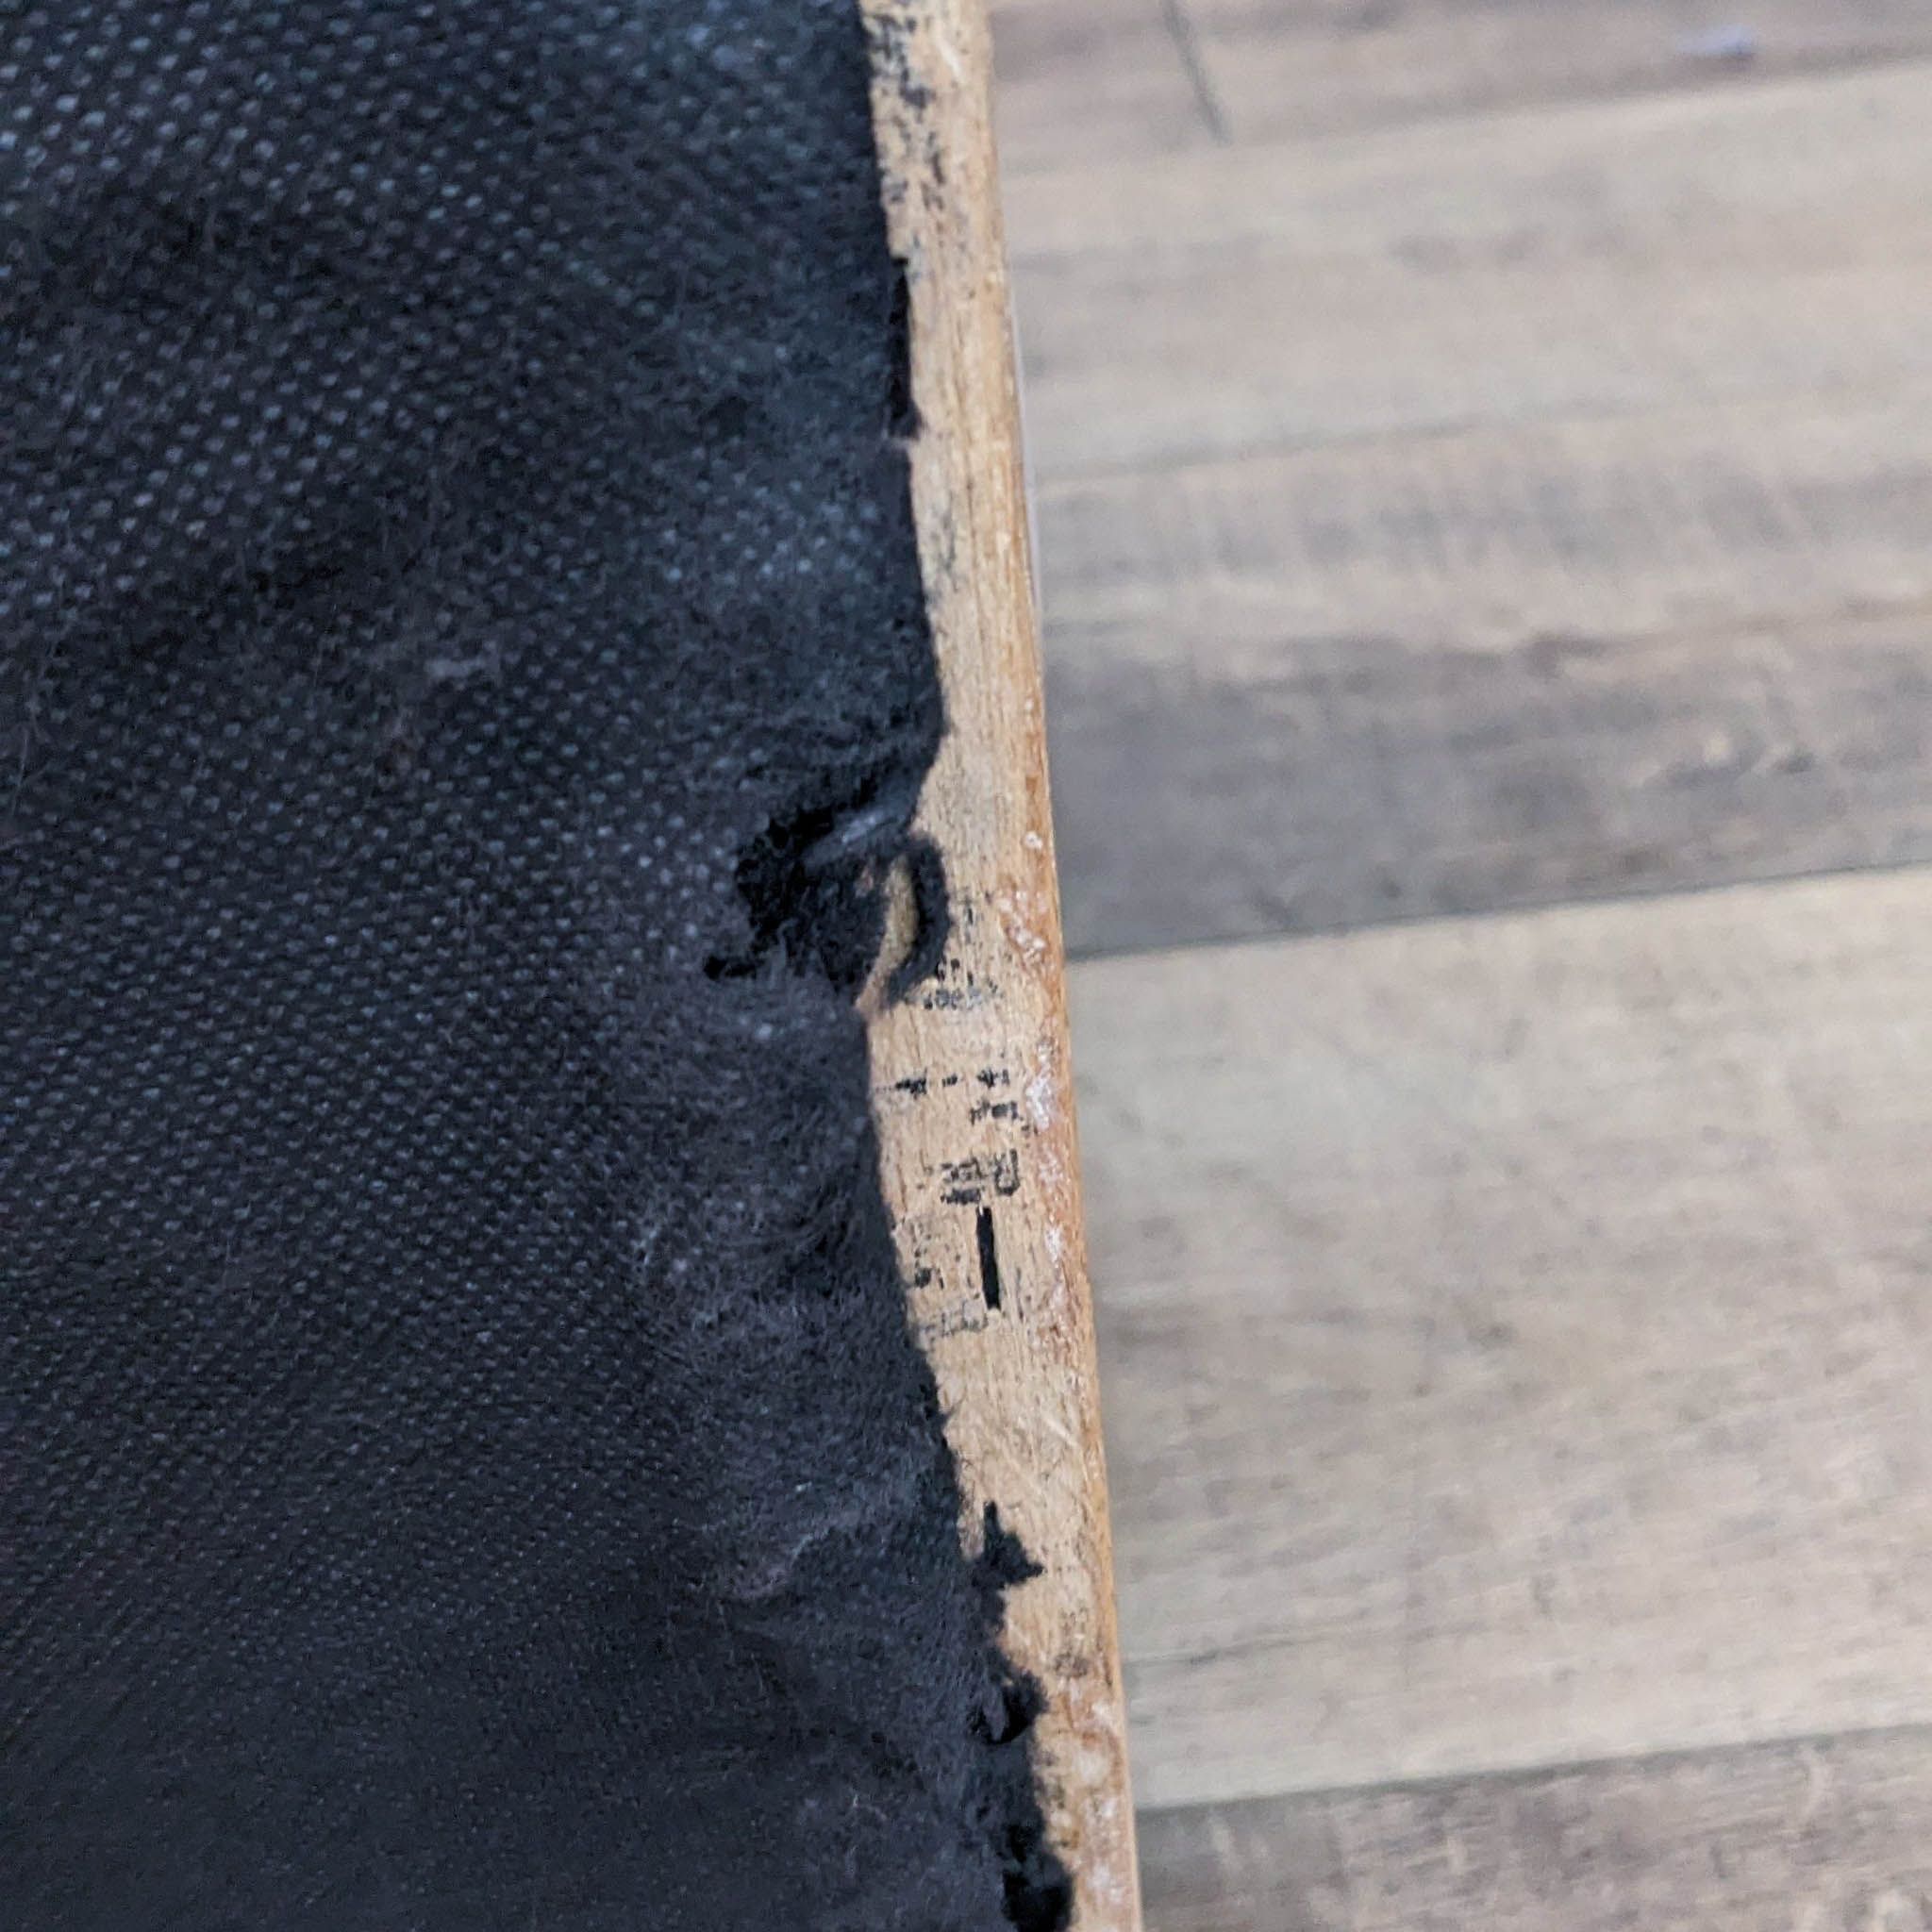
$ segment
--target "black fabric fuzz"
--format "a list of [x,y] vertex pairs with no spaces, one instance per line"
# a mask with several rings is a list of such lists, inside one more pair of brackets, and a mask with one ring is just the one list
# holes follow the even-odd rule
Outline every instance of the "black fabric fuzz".
[[908,425],[853,0],[25,0],[0,25],[0,1923],[14,1932],[366,1932],[453,1928],[1048,1928],[1065,1918],[1066,1880],[1043,1848],[1025,1741],[1038,1696],[998,1657],[999,1589],[1026,1567],[996,1523],[969,1564],[932,1382],[909,1331],[878,1186],[856,988],[879,943],[879,898],[941,724],[895,425]]

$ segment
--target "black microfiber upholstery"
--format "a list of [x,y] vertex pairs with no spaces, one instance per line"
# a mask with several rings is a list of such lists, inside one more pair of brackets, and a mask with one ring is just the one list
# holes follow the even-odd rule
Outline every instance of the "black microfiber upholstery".
[[1041,1841],[1025,1731],[1036,1702],[996,1650],[1008,1539],[968,1562],[931,1377],[910,1336],[879,1191],[856,987],[877,948],[878,897],[942,722],[893,417],[904,406],[858,20],[849,0],[26,0],[0,22],[0,1925],[11,1932],[595,1932],[643,1927],[1043,1932],[1065,1918],[1066,1880]]

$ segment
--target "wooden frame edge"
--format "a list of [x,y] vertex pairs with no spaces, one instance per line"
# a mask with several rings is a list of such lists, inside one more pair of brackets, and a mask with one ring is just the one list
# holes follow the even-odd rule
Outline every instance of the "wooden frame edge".
[[868,1001],[882,1175],[922,1340],[934,1368],[965,1493],[969,1540],[991,1502],[1043,1573],[1008,1592],[1006,1646],[1049,1700],[1034,1734],[1050,1836],[1074,1878],[1076,1932],[1137,1932],[1141,1924],[1090,1290],[1087,1274],[1016,383],[991,121],[990,37],[981,0],[859,0],[872,50],[873,107],[891,244],[908,277],[914,433],[908,439],[914,515],[949,724],[919,815],[947,863],[955,929],[938,976],[902,1006]]

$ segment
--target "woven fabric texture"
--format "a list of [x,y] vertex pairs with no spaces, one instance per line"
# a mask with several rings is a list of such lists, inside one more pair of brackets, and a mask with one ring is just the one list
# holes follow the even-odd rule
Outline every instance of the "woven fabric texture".
[[969,1561],[930,1374],[912,1340],[880,1197],[856,990],[878,947],[880,893],[942,724],[893,408],[904,379],[853,0],[26,0],[0,16],[0,1924],[16,1932],[337,1932],[728,1927],[1044,1932],[1065,1917],[1066,1881],[1042,1844],[1025,1733],[1038,1701],[998,1654],[1000,1589],[1024,1567],[995,1524]]

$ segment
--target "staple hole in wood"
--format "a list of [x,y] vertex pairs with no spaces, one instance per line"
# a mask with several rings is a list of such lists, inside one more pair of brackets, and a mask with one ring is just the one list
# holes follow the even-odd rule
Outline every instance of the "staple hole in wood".
[[988,1310],[997,1311],[1002,1307],[1003,1289],[992,1209],[990,1205],[982,1204],[975,1210],[975,1236],[981,1293]]

